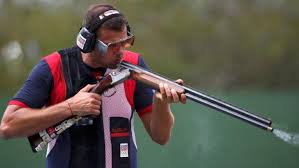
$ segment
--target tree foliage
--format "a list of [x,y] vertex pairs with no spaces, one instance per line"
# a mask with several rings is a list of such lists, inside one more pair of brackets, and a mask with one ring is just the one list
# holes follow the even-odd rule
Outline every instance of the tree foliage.
[[[299,75],[296,74],[299,69],[299,53],[298,49],[299,29],[299,1],[285,0],[221,0],[170,0],[160,1],[156,0],[146,1],[135,0],[117,1],[107,1],[117,6],[127,17],[136,37],[136,44],[132,49],[144,56],[147,62],[153,70],[173,78],[182,78],[189,84],[203,87],[220,88],[224,89],[245,87],[280,88],[293,88],[299,85]],[[99,1],[88,1],[68,0],[60,5],[42,4],[43,1],[31,0],[28,5],[19,5],[12,1],[3,1],[0,10],[0,49],[4,47],[8,42],[16,40],[20,43],[24,52],[29,42],[34,41],[38,44],[39,50],[38,56],[33,58],[25,53],[17,67],[10,66],[11,62],[5,62],[2,54],[0,58],[2,80],[0,88],[12,87],[10,83],[15,83],[18,87],[26,77],[32,67],[41,57],[59,49],[73,46],[76,35],[82,23],[82,17],[89,4]],[[9,68],[22,68],[17,74],[11,74]]]

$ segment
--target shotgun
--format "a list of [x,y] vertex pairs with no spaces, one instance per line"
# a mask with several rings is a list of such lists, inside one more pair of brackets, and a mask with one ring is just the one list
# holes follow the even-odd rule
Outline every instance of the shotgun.
[[[101,95],[107,90],[112,87],[123,82],[129,78],[140,82],[146,85],[155,90],[159,91],[159,83],[165,83],[169,85],[169,87],[175,89],[179,95],[181,94],[185,94],[187,98],[197,103],[207,106],[220,112],[222,112],[236,118],[262,129],[270,132],[274,131],[272,127],[271,128],[272,120],[261,117],[242,109],[203,93],[195,90],[190,87],[180,85],[167,78],[143,68],[124,61],[122,61],[116,71],[113,71],[101,79],[91,91],[92,92],[97,93]],[[28,137],[33,152],[41,151],[46,145],[54,139],[65,130],[70,127],[81,119],[83,118],[79,116],[73,116],[69,118],[32,136]]]

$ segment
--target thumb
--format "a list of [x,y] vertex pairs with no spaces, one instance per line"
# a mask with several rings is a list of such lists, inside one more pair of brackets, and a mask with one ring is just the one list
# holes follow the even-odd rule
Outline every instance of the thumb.
[[181,79],[177,79],[175,82],[180,85],[184,85],[184,81]]
[[96,84],[88,84],[78,92],[88,92],[94,87],[95,87]]

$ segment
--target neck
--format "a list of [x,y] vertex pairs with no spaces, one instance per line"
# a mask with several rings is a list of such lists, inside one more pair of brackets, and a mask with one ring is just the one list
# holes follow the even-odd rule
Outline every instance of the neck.
[[93,68],[104,68],[106,67],[102,64],[101,63],[97,57],[96,59],[96,56],[94,54],[90,53],[83,53],[81,52],[83,62],[89,66]]

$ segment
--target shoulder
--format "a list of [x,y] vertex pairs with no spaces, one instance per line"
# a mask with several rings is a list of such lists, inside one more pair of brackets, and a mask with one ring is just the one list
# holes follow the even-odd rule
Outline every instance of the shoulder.
[[43,60],[49,64],[49,65],[53,65],[59,63],[61,60],[60,54],[56,51],[57,52],[54,52],[42,58],[42,60]]
[[34,67],[29,75],[27,79],[19,90],[14,96],[12,100],[8,104],[17,105],[23,107],[40,108],[45,105],[49,98],[50,91],[53,86],[53,76],[50,69],[49,65],[46,61],[45,59],[41,59]]
[[50,80],[51,76],[50,69],[50,67],[46,60],[42,59],[34,66],[34,67],[31,72],[27,80],[39,79]]
[[145,62],[143,57],[138,53],[126,50],[124,53],[124,61],[126,61],[135,65],[141,66],[142,67],[148,69],[148,67]]
[[67,48],[61,49],[50,54],[43,57],[42,59],[46,60],[49,63],[57,63],[62,59],[60,58],[64,55],[72,55],[76,54],[80,51],[78,47],[70,47],[72,48]]
[[124,53],[124,61],[126,61],[133,64],[137,65],[138,63],[138,62],[140,55],[139,53],[134,52],[126,50]]
[[52,74],[53,75],[59,74],[62,68],[62,62],[61,55],[58,51],[54,52],[42,58],[42,60],[46,62],[49,67],[50,71]]

